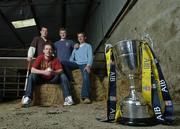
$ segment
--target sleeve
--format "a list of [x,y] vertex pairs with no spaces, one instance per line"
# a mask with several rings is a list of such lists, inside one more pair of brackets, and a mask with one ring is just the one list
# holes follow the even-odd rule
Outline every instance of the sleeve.
[[28,57],[29,57],[33,58],[35,54],[37,42],[38,42],[38,37],[35,37],[32,41],[30,46],[28,50],[28,55],[27,53]]
[[88,53],[87,57],[88,55],[88,65],[92,66],[93,60],[93,56],[92,49],[91,45],[88,45],[87,55]]
[[73,46],[74,48],[75,43],[71,40],[70,40],[72,48]]
[[39,40],[39,37],[35,37],[32,41],[30,46],[33,47],[35,47],[35,49]]
[[75,48],[72,52],[72,53],[69,60],[72,62],[76,60],[74,60],[75,56]]
[[41,68],[40,67],[41,61],[41,56],[38,56],[34,62],[32,66],[33,67],[37,69]]
[[59,60],[57,59],[56,58],[54,65],[54,70],[57,70],[62,69],[62,66]]
[[33,58],[35,54],[36,49],[37,48],[33,47],[30,46],[28,50],[28,57],[29,57]]
[[57,42],[53,43],[53,48],[54,50],[53,51],[54,57],[57,57],[57,48],[56,43]]
[[71,53],[73,51],[75,43],[71,40],[70,39],[71,47]]

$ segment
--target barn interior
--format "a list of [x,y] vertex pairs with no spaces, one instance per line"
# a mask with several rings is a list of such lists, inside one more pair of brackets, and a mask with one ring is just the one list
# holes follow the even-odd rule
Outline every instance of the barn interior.
[[[180,93],[180,73],[179,75],[180,67],[180,50],[179,52],[180,47],[179,43],[180,39],[180,25],[179,21],[180,7],[180,1],[178,0],[171,1],[165,0],[164,1],[160,0],[115,0],[111,1],[107,0],[1,0],[0,3],[0,78],[0,93],[1,99],[6,98],[18,98],[22,97],[27,69],[27,63],[26,59],[27,55],[27,51],[33,38],[39,34],[41,26],[47,26],[48,30],[48,36],[52,42],[54,42],[60,39],[58,32],[60,27],[65,27],[68,32],[68,38],[73,40],[74,42],[78,42],[77,40],[76,33],[82,31],[87,34],[87,42],[92,45],[94,57],[93,70],[102,80],[106,75],[106,65],[104,51],[105,44],[115,44],[119,41],[129,39],[142,39],[143,35],[149,35],[153,42],[154,50],[160,63],[171,94],[175,101],[180,101],[179,91]],[[19,21],[19,27],[12,23]],[[28,20],[30,24],[27,24]]]

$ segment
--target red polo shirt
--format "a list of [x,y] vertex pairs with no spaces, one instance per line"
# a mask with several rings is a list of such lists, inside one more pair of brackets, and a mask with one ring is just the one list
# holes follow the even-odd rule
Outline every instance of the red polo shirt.
[[[61,69],[62,69],[62,66],[60,62],[57,58],[52,57],[51,59],[47,60],[45,59],[44,54],[42,54],[38,56],[32,66],[33,67],[40,70],[45,70],[49,67],[50,68],[54,71]],[[53,75],[48,76],[42,75],[42,79],[43,78],[48,80],[53,78]]]

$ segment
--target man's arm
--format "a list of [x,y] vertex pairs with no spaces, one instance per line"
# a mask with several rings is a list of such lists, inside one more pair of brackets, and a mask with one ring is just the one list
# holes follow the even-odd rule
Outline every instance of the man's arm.
[[33,67],[31,69],[31,73],[33,73],[47,76],[54,74],[58,74],[64,72],[62,71],[64,70],[60,69],[54,71],[44,70],[40,70]]
[[93,61],[93,57],[91,44],[90,46],[89,44],[87,53],[88,57],[88,62],[85,68],[84,69],[85,71],[86,69],[89,74],[91,72],[91,68]]
[[72,53],[69,60],[72,62],[74,61],[75,53],[75,48],[72,52]]
[[73,48],[76,49],[80,48],[79,47],[79,43],[74,43],[74,44]]
[[47,76],[51,75],[51,71],[45,70],[40,70],[33,67],[31,69],[31,73],[33,73]]
[[64,71],[61,69],[57,69],[59,70],[55,70],[54,73],[57,74],[62,73]]
[[36,50],[36,46],[39,40],[39,37],[35,37],[32,41],[30,46],[28,50],[27,59],[29,61],[31,61],[35,54]]
[[86,65],[92,66],[93,60],[93,56],[91,44],[90,46],[89,44],[87,53],[88,57],[88,64]]
[[36,48],[31,46],[30,46],[28,50],[28,55],[27,60],[30,61],[31,61],[35,54]]

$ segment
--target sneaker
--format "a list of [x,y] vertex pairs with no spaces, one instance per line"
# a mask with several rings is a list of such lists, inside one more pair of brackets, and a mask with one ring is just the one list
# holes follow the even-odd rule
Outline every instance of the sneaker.
[[29,97],[25,96],[23,96],[22,99],[21,103],[23,104],[21,105],[29,105],[31,101],[31,99]]
[[91,102],[92,101],[88,98],[85,98],[83,101],[84,104],[90,104]]
[[64,105],[65,106],[69,106],[74,104],[72,97],[73,96],[67,96],[65,99],[63,106]]

